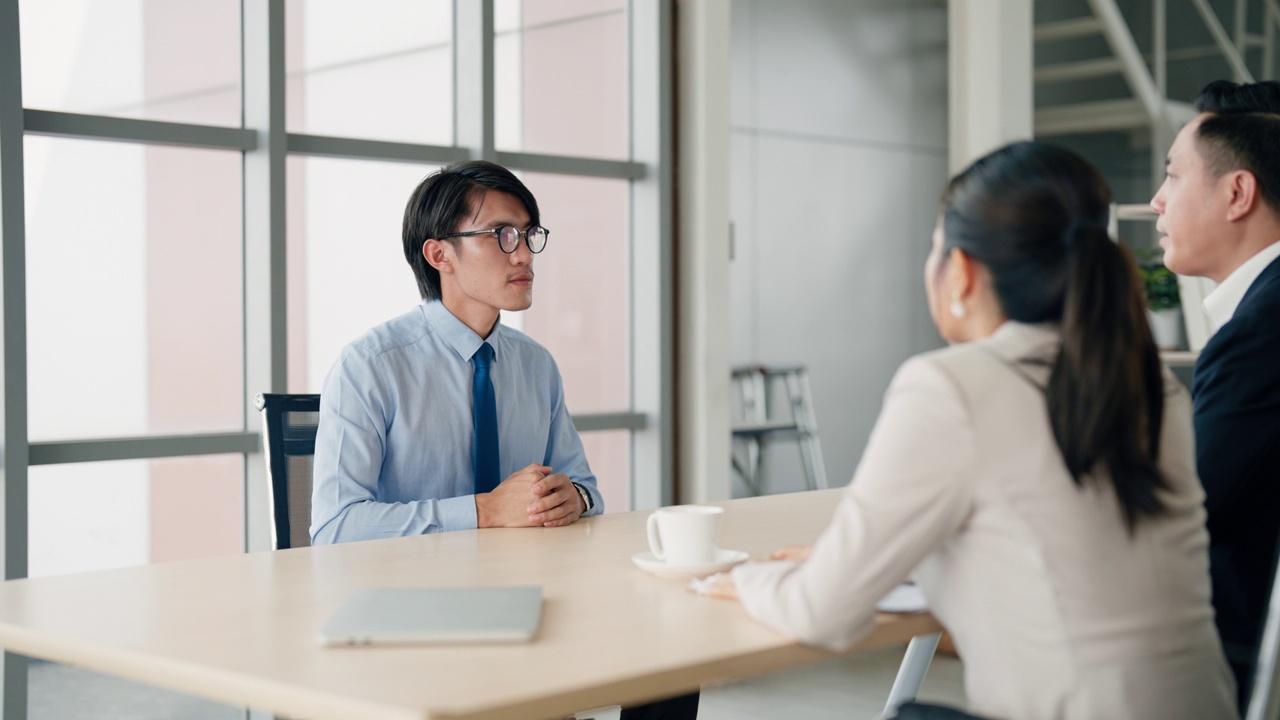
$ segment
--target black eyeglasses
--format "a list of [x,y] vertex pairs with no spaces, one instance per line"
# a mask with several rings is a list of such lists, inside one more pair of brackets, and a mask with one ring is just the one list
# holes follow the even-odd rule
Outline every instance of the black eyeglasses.
[[442,235],[439,239],[489,234],[496,236],[499,242],[499,247],[504,253],[511,254],[515,252],[522,236],[531,253],[540,253],[545,247],[548,240],[549,232],[546,228],[539,226],[532,226],[526,231],[522,231],[511,225],[504,225],[494,229],[479,230]]

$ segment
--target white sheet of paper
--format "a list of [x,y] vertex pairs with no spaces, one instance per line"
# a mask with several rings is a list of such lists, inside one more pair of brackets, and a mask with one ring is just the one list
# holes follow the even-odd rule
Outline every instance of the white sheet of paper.
[[911,583],[902,583],[896,587],[877,603],[876,608],[882,612],[904,613],[909,612],[921,612],[927,610],[928,606],[925,598],[919,587]]

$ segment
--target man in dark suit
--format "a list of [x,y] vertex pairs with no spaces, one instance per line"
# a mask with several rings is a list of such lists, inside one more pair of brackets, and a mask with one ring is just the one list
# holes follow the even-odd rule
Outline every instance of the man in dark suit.
[[1181,130],[1168,154],[1166,179],[1150,205],[1161,216],[1157,224],[1167,266],[1176,273],[1210,278],[1220,284],[1203,302],[1215,333],[1202,351],[1194,371],[1192,386],[1198,471],[1206,492],[1213,594],[1218,630],[1237,681],[1241,709],[1245,707],[1263,619],[1266,613],[1280,535],[1280,260],[1280,113],[1280,84],[1272,82],[1247,85],[1219,82],[1206,87],[1196,104],[1201,114]]

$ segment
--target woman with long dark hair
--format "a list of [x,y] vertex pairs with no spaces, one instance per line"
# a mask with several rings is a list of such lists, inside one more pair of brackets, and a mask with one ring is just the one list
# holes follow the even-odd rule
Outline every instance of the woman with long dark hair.
[[1140,283],[1130,254],[1107,236],[1110,190],[1094,168],[1074,153],[1043,143],[1012,144],[981,158],[950,182],[923,277],[934,322],[951,347],[912,358],[896,374],[855,476],[825,533],[813,547],[787,549],[773,561],[742,566],[710,583],[710,594],[738,598],[753,617],[807,643],[844,650],[872,630],[875,602],[908,576],[915,576],[935,616],[949,629],[965,665],[966,691],[972,710],[985,716],[1021,720],[1069,718],[1233,718],[1234,686],[1219,645],[1211,610],[1203,495],[1195,473],[1190,401],[1184,388],[1162,368],[1147,325]]

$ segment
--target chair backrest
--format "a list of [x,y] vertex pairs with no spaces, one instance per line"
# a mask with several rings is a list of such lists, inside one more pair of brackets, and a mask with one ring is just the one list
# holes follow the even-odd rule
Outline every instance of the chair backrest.
[[270,510],[274,550],[310,546],[309,532],[311,508],[313,458],[319,418],[320,394],[262,394],[257,397],[257,407],[263,414],[264,431],[263,435],[270,489]]
[[1246,720],[1273,720],[1280,716],[1280,667],[1277,660],[1280,655],[1280,566],[1273,570],[1272,589],[1264,622],[1259,648],[1254,667],[1252,684],[1245,716]]

